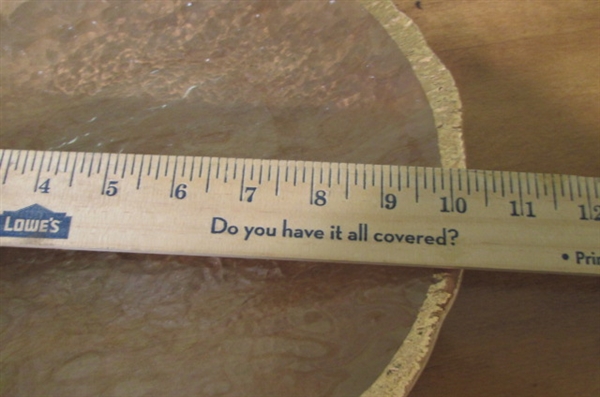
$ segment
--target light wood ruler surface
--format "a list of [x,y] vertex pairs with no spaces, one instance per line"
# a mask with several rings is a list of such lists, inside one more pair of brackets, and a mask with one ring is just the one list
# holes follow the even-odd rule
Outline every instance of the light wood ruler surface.
[[25,247],[323,261],[490,269],[600,275],[600,178],[561,175],[362,164],[130,154],[0,150],[1,197],[0,206],[0,245]]

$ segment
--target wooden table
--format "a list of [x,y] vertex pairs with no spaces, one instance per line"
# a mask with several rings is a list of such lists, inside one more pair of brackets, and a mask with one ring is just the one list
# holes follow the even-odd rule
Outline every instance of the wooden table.
[[[463,101],[464,117],[464,134],[468,167],[474,168],[575,174],[600,177],[600,2],[596,0],[421,0],[421,10],[410,0],[395,0],[398,7],[416,21],[431,46],[455,77]],[[410,396],[580,396],[600,396],[600,279],[568,276],[467,271],[461,292],[444,326],[430,362]]]

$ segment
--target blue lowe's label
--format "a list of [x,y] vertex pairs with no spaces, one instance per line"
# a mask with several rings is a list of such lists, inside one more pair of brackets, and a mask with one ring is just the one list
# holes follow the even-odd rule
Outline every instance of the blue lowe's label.
[[66,239],[68,238],[71,221],[71,217],[66,215],[66,213],[54,212],[38,204],[34,204],[19,210],[13,211],[4,211],[0,216],[0,237],[42,238],[59,239]]

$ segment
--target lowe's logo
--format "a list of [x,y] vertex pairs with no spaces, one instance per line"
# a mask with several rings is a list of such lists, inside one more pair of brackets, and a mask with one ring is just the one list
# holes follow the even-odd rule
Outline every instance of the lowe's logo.
[[68,238],[71,221],[71,217],[63,213],[54,212],[37,204],[32,205],[16,211],[4,211],[0,216],[0,237],[48,238],[55,239],[66,239]]

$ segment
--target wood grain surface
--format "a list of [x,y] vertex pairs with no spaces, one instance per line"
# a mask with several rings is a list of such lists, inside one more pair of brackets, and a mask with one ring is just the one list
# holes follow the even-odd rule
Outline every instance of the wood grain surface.
[[[463,103],[465,140],[468,167],[490,169],[578,174],[600,177],[600,1],[589,0],[421,0],[419,9],[412,0],[395,0],[397,7],[415,20],[432,48],[455,77]],[[600,396],[600,278],[466,271],[462,289],[453,309],[447,319],[429,364],[410,396]]]

